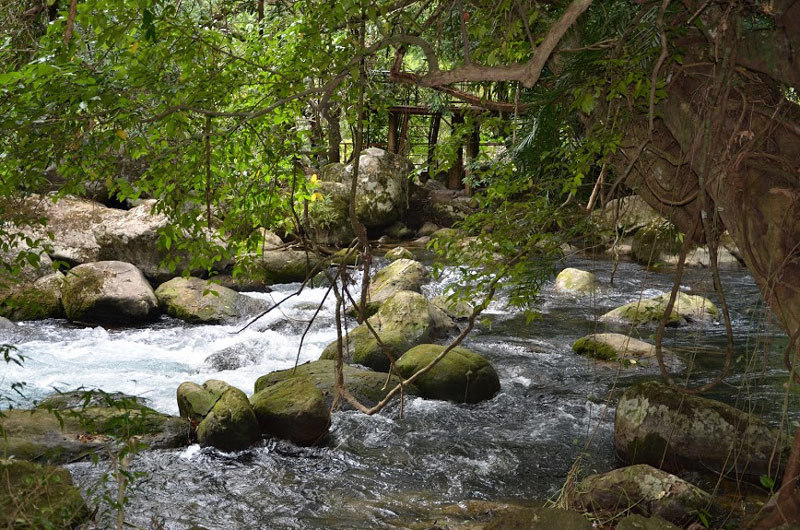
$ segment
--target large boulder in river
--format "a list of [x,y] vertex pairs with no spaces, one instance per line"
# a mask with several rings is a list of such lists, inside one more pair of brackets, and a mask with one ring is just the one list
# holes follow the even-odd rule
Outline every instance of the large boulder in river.
[[[599,333],[585,336],[574,342],[572,348],[578,354],[587,356],[600,361],[627,364],[635,364],[641,361],[655,358],[655,345],[618,333]],[[664,355],[671,355],[668,350],[662,349]]]
[[623,235],[631,234],[651,223],[662,221],[663,217],[641,198],[637,194],[609,201],[601,212],[592,215],[601,227],[609,232],[613,232],[617,230]]
[[302,282],[314,271],[318,269],[321,264],[320,259],[313,253],[300,250],[290,250],[266,250],[256,255],[248,257],[247,276],[253,280],[263,281],[267,285],[283,283]]
[[374,314],[382,303],[399,291],[410,291],[421,293],[421,287],[430,279],[426,267],[419,262],[409,259],[397,259],[387,266],[379,270],[370,281],[367,314]]
[[[321,391],[327,408],[332,406],[335,389],[335,360],[319,360],[298,365],[296,369],[290,369],[272,372],[257,379],[254,390],[258,393],[271,386],[296,377],[307,378]],[[367,407],[371,407],[380,402],[395,385],[399,383],[399,379],[392,374],[387,385],[387,374],[345,364],[343,368],[344,385],[351,394],[361,403]],[[417,394],[416,386],[408,385],[404,391],[408,394]],[[344,408],[349,408],[349,404],[340,399],[338,405]]]
[[[360,324],[343,338],[344,357],[346,361],[360,364],[379,371],[389,371],[390,363],[386,351],[396,359],[411,347],[456,332],[458,328],[451,318],[432,304],[421,294],[411,291],[399,291],[385,301],[375,315],[368,319],[369,324],[378,334],[384,347],[380,345],[365,323]],[[336,359],[337,342],[333,341],[322,353],[321,359]]]
[[564,268],[557,276],[555,282],[554,291],[561,293],[591,293],[595,291],[597,287],[597,278],[593,273],[575,268]]
[[327,434],[331,419],[330,412],[322,393],[308,377],[293,377],[264,388],[251,397],[251,403],[263,434],[289,440],[299,445],[315,445]]
[[309,204],[309,217],[310,227],[315,239],[319,244],[331,246],[348,246],[355,237],[349,215],[349,207],[350,185],[336,181],[322,181],[317,183],[317,191],[323,198],[314,201]]
[[621,459],[629,464],[646,463],[670,471],[679,471],[684,469],[703,470],[716,474],[758,477],[762,475],[776,476],[778,463],[784,462],[789,443],[781,433],[768,427],[763,421],[752,415],[720,402],[684,393],[661,382],[647,382],[629,388],[621,397],[616,410],[614,437],[616,449]]
[[668,256],[677,254],[680,250],[682,245],[677,229],[670,223],[665,220],[659,220],[651,223],[638,230],[633,238],[631,249],[631,254],[634,260],[644,265],[653,264],[664,261],[662,256]]
[[[399,219],[404,208],[408,184],[408,178],[413,170],[413,166],[409,160],[399,155],[377,148],[370,148],[361,152],[359,159],[359,170],[355,201],[355,209],[358,219],[367,227],[378,227],[387,225]],[[343,180],[349,184],[353,174],[353,162],[344,169]]]
[[[425,398],[468,403],[475,403],[492,398],[500,388],[499,378],[495,370],[484,357],[463,347],[456,347],[451,350],[433,367],[414,381],[420,396]],[[426,366],[444,351],[445,346],[430,344],[421,344],[411,349],[401,356],[395,366],[404,378],[408,378],[416,372]]]
[[199,278],[185,278],[179,277],[170,280],[160,285],[155,292],[159,302],[164,307],[169,315],[191,323],[216,324],[235,321],[262,308],[264,304],[257,300],[246,296],[226,287],[215,285]]
[[586,477],[576,488],[575,499],[578,508],[604,518],[615,516],[620,513],[636,513],[648,516],[659,516],[669,521],[683,525],[697,519],[697,512],[711,510],[713,499],[708,493],[676,476],[646,464],[640,464]]
[[37,320],[49,318],[59,318],[64,316],[61,291],[64,275],[59,271],[40,278],[31,283],[24,283],[16,285],[8,289],[0,289],[0,315],[17,321],[24,320]]
[[91,514],[78,488],[74,486],[69,471],[63,468],[37,464],[13,459],[0,459],[0,527],[12,529],[56,528],[60,529],[77,528],[91,520]]
[[[649,299],[632,302],[606,313],[599,318],[601,322],[624,324],[642,324],[660,321],[666,312],[666,308],[670,296],[668,292]],[[689,323],[714,321],[718,316],[719,312],[715,305],[708,299],[700,296],[690,295],[679,291],[668,319],[668,325],[677,326]]]
[[140,270],[131,264],[115,261],[104,261],[80,265],[71,269],[65,278],[62,287],[62,300],[67,318],[74,322],[104,325],[137,324],[150,320],[156,315],[158,308],[158,301],[150,285]]
[[177,390],[178,403],[181,416],[187,418],[197,425],[196,436],[201,446],[212,446],[224,451],[234,451],[246,449],[261,437],[258,422],[248,399],[244,392],[221,381],[209,380],[202,386],[192,383],[182,383]]

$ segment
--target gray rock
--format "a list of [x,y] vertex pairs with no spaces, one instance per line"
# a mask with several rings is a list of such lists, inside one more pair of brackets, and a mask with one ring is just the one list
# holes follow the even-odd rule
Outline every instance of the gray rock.
[[158,286],[155,292],[159,302],[170,316],[192,323],[215,324],[233,322],[266,308],[266,304],[258,300],[243,295],[231,289],[197,278],[174,278]]
[[80,265],[71,269],[64,280],[62,288],[62,300],[67,318],[72,321],[90,325],[121,324],[138,324],[152,319],[158,313],[158,302],[154,292],[142,273],[134,265],[116,261],[104,261]]
[[331,420],[330,411],[321,392],[309,377],[296,376],[266,387],[251,396],[251,403],[263,434],[289,440],[300,445],[313,445],[319,443],[327,433]]
[[50,318],[60,318],[64,316],[61,291],[64,278],[63,273],[56,272],[40,278],[31,283],[19,284],[7,290],[0,290],[0,315],[17,321],[28,320],[38,320]]
[[417,232],[416,236],[421,237],[430,236],[438,230],[440,229],[439,225],[431,222],[425,222],[420,228]]
[[723,403],[692,395],[688,395],[659,382],[648,382],[629,388],[621,397],[616,410],[615,425],[615,447],[621,459],[629,464],[646,463],[672,472],[685,469],[706,470],[710,473],[733,473],[737,476],[749,475],[756,478],[762,475],[777,476],[778,462],[784,462],[789,446],[788,440],[780,433],[768,427],[762,420]]
[[[361,222],[367,227],[378,227],[387,225],[399,219],[404,207],[408,184],[408,177],[413,170],[413,166],[410,161],[403,157],[377,148],[369,148],[361,152],[359,159],[359,172],[355,202],[356,214]],[[344,169],[344,178],[348,184],[352,178],[353,170],[352,162]]]

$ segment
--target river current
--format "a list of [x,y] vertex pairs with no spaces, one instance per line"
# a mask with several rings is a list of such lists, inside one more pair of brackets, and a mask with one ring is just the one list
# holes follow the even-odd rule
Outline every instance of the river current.
[[[134,458],[131,470],[145,472],[129,487],[125,518],[133,527],[177,529],[298,528],[415,528],[442,507],[471,499],[498,501],[543,500],[557,495],[577,457],[581,456],[580,473],[607,471],[618,466],[613,447],[614,404],[620,392],[635,382],[659,376],[657,366],[636,366],[619,371],[573,354],[571,344],[586,333],[613,329],[595,322],[599,315],[624,303],[670,290],[672,274],[650,272],[635,264],[620,263],[613,286],[609,285],[612,263],[602,260],[572,259],[566,264],[595,272],[603,286],[594,297],[555,296],[552,280],[543,287],[538,309],[541,316],[529,323],[522,312],[511,309],[502,293],[485,313],[488,318],[464,344],[487,357],[500,375],[501,390],[492,400],[471,406],[412,398],[405,401],[402,418],[397,403],[372,418],[353,411],[335,413],[328,442],[320,448],[301,448],[273,439],[242,453],[226,454],[196,446],[175,450],[145,451]],[[4,365],[0,381],[0,393],[11,396],[14,381],[27,382],[15,406],[27,406],[58,388],[64,390],[82,386],[143,396],[152,408],[177,415],[175,391],[180,382],[222,379],[250,394],[257,376],[317,358],[325,346],[335,339],[333,298],[327,300],[297,357],[300,337],[326,289],[306,289],[239,334],[240,326],[191,326],[166,316],[148,328],[111,330],[78,327],[61,320],[22,323],[10,340],[26,358],[23,366]],[[786,335],[769,323],[769,315],[749,274],[744,269],[722,273],[735,331],[734,365],[730,376],[710,396],[758,413],[775,425],[798,417],[797,398],[790,399],[786,414],[786,373],[781,364]],[[712,379],[724,362],[725,326],[718,324],[667,330],[664,345],[678,352],[675,373],[696,384]],[[70,464],[73,479],[97,502],[108,465],[102,461]],[[688,270],[681,289],[716,300],[708,269]],[[244,360],[244,366],[220,371],[205,360],[223,349]],[[247,293],[275,302],[296,290],[297,284],[277,286],[272,293]],[[437,295],[454,278],[452,269],[425,287],[425,295]],[[98,528],[110,527],[114,514],[103,506],[98,513]],[[639,337],[650,341],[654,326],[639,329]]]

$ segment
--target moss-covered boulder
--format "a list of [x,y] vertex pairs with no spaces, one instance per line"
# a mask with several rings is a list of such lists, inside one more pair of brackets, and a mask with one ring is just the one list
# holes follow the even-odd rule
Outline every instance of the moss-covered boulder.
[[401,260],[399,259],[413,260],[414,256],[411,251],[403,247],[398,246],[398,247],[393,248],[386,252],[385,257],[392,261]]
[[193,382],[185,382],[180,384],[177,390],[176,394],[179,411],[180,416],[187,419],[196,424],[203,420],[211,411],[221,396],[224,391],[231,387],[227,383],[217,380],[208,380],[202,386]]
[[[258,393],[271,386],[287,380],[299,377],[308,379],[321,391],[327,408],[332,406],[335,389],[335,360],[318,360],[300,365],[296,368],[272,372],[257,379],[254,390]],[[387,379],[387,374],[345,364],[343,368],[343,375],[345,387],[359,402],[369,407],[373,406],[385,398],[386,394],[400,381],[395,375]],[[407,394],[416,395],[417,391],[415,386],[409,385],[406,389]],[[345,408],[351,408],[346,402],[339,400],[339,406]]]
[[[432,368],[414,381],[421,397],[458,402],[474,403],[489,399],[495,395],[500,388],[499,378],[495,370],[484,357],[465,348],[455,347]],[[402,377],[407,378],[430,363],[444,350],[444,346],[432,344],[422,344],[411,349],[401,356],[396,365]]]
[[708,493],[676,476],[646,464],[638,464],[604,473],[588,476],[578,486],[574,497],[579,508],[602,517],[607,517],[622,513],[636,513],[648,516],[655,515],[677,524],[685,525],[697,519],[697,512],[711,510],[713,500]]
[[3,412],[6,417],[0,417],[0,428],[4,434],[0,439],[0,453],[20,459],[58,464],[72,462],[88,456],[93,453],[104,453],[107,444],[114,440],[135,436],[151,448],[171,448],[185,446],[190,442],[188,423],[183,419],[162,414],[147,407],[127,400],[117,401],[116,405],[94,402],[85,407],[68,407],[39,408],[30,410],[16,409]]
[[377,272],[371,280],[369,290],[369,302],[376,307],[399,291],[411,291],[421,293],[421,288],[429,279],[429,274],[424,265],[411,259],[400,258]]
[[[408,177],[413,170],[413,166],[407,158],[378,148],[368,148],[360,153],[358,180],[356,185],[355,210],[358,218],[367,228],[385,226],[399,219],[403,211],[407,194],[407,187]],[[350,183],[353,173],[353,163],[345,167],[342,177],[345,182]]]
[[[386,351],[396,359],[412,346],[445,336],[458,330],[453,320],[418,293],[410,291],[399,291],[385,301],[375,315],[368,319],[369,323],[381,339],[383,347],[379,344],[365,323],[360,324],[344,337],[343,349],[345,361],[363,365],[378,371],[389,371],[390,362]],[[322,353],[321,359],[336,359],[337,342],[333,341]]]
[[598,283],[596,277],[593,273],[575,268],[565,268],[556,276],[554,289],[557,293],[577,293],[581,294],[594,292],[597,288]]
[[[655,345],[618,333],[599,333],[585,336],[574,342],[572,348],[577,354],[587,356],[597,360],[616,364],[620,362],[628,366],[634,365],[641,361],[655,358]],[[664,355],[671,355],[668,350],[662,348]]]
[[101,261],[78,266],[70,270],[62,283],[62,301],[67,318],[72,321],[84,324],[115,325],[138,324],[150,320],[158,314],[158,302],[154,292],[140,270],[131,264],[115,261]]
[[[349,246],[355,236],[349,216],[349,210],[350,184],[337,180],[328,180],[328,175],[320,174],[321,181],[317,185],[318,198],[309,204],[309,222],[311,231],[315,239],[319,244],[333,246]],[[332,177],[344,179],[343,166],[341,172]]]
[[321,265],[321,261],[311,252],[287,249],[288,250],[266,250],[252,258],[252,266],[248,268],[247,275],[256,280],[262,281],[268,285],[273,284],[287,283],[304,281],[308,275],[315,271]]
[[69,471],[63,468],[12,459],[0,459],[0,527],[11,529],[26,529],[55,528],[60,529],[77,528],[82,524],[88,522],[91,516],[79,489],[74,486]]
[[633,238],[631,249],[631,256],[638,262],[646,265],[653,264],[662,261],[668,256],[676,254],[680,251],[681,243],[677,229],[670,223],[664,220],[658,220],[650,223],[637,231]]
[[26,320],[37,320],[49,318],[62,318],[64,314],[61,291],[64,275],[58,271],[28,283],[23,283],[0,291],[0,315],[17,321]]
[[465,301],[461,300],[457,300],[445,295],[440,295],[431,299],[430,302],[435,306],[441,310],[451,318],[455,320],[467,320],[472,314],[474,310],[473,306]]
[[263,434],[289,440],[300,445],[315,445],[327,434],[331,419],[329,409],[321,392],[310,378],[299,376],[290,378],[267,387],[251,396],[251,403]]
[[692,395],[688,395],[660,382],[647,382],[629,388],[621,397],[616,410],[615,423],[615,444],[618,455],[628,464],[649,464],[668,471],[693,470],[706,470],[710,473],[758,477],[765,475],[776,477],[778,462],[784,462],[789,443],[781,433],[768,427],[763,421],[752,415],[720,402]]
[[157,299],[169,315],[191,323],[210,324],[217,324],[235,321],[264,308],[264,304],[259,301],[241,294],[231,289],[219,285],[211,284],[207,281],[199,278],[186,278],[178,277],[170,280],[160,285],[155,292]]
[[246,449],[260,438],[260,432],[259,425],[247,396],[239,389],[229,386],[216,401],[210,411],[197,426],[197,440],[201,446],[212,446],[224,451],[234,451]]
[[[634,325],[659,322],[663,317],[669,300],[669,292],[649,299],[631,302],[602,315],[599,320],[603,322]],[[718,310],[712,302],[704,297],[678,292],[672,311],[668,319],[668,325],[677,326],[689,323],[699,323],[712,321],[717,319],[719,314]]]

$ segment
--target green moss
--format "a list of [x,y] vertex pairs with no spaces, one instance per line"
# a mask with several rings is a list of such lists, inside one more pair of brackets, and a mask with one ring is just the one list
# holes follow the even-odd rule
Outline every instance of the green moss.
[[618,353],[614,348],[606,344],[598,342],[589,337],[584,337],[576,340],[572,347],[577,354],[584,355],[600,360],[607,361],[614,361],[618,359]]
[[212,446],[225,451],[234,451],[246,449],[260,438],[260,433],[258,423],[247,396],[240,390],[234,387],[229,387],[221,396],[207,416],[200,422],[197,428],[197,439],[201,446]]
[[177,388],[177,398],[180,416],[196,422],[200,421],[211,411],[221,395],[222,392],[212,392],[202,386],[192,382],[184,382]]
[[262,432],[266,434],[290,440],[301,445],[313,445],[323,438],[327,432],[330,421],[330,414],[322,393],[307,376],[299,376],[290,378],[267,387],[253,395],[251,402]]
[[[475,403],[492,397],[500,388],[499,379],[495,371],[485,358],[464,348],[455,347],[430,370],[416,379],[415,383],[422,397],[459,402]],[[424,344],[412,348],[399,359],[396,365],[398,370],[403,377],[407,378],[428,364],[444,350],[444,345]]]
[[62,468],[47,466],[16,460],[0,460],[0,524],[7,528],[22,529],[57,528],[75,528],[89,520],[90,514],[79,490],[73,486],[69,472]]

